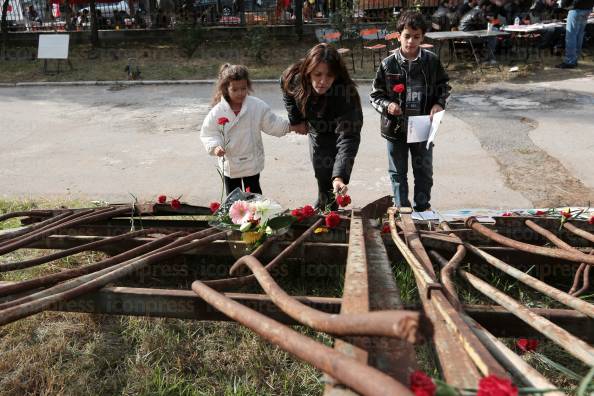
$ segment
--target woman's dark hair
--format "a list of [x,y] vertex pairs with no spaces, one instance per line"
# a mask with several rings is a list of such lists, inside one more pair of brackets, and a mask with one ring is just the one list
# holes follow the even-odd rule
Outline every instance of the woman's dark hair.
[[348,100],[355,98],[358,102],[359,98],[356,90],[356,83],[352,80],[341,56],[333,45],[322,43],[315,46],[309,50],[305,57],[288,68],[283,72],[282,79],[282,89],[294,98],[302,114],[305,116],[306,112],[306,105],[313,91],[311,78],[311,74],[317,66],[323,63],[327,64],[330,72],[335,78],[333,85],[341,84],[344,94],[352,97]]
[[217,82],[215,88],[211,105],[214,106],[220,102],[223,96],[229,102],[228,88],[231,81],[247,80],[248,93],[252,91],[252,86],[247,67],[242,65],[233,65],[226,63],[220,67]]
[[398,20],[396,28],[397,32],[401,33],[406,28],[410,28],[416,30],[421,30],[424,35],[427,30],[427,24],[423,15],[423,14],[417,11],[406,11],[402,13]]

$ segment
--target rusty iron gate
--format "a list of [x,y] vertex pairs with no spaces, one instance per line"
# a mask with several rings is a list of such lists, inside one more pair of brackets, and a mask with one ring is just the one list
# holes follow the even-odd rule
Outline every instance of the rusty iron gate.
[[[341,212],[341,225],[327,233],[314,233],[324,219],[316,217],[294,225],[288,234],[268,240],[251,252],[235,233],[208,227],[209,208],[185,205],[175,210],[163,204],[119,205],[88,209],[36,210],[3,214],[0,221],[21,217],[21,226],[0,233],[0,256],[23,248],[51,249],[55,252],[26,260],[0,263],[0,273],[37,266],[84,251],[100,251],[109,255],[99,261],[26,280],[0,283],[0,326],[46,310],[220,321],[235,321],[325,373],[325,394],[410,395],[409,376],[418,366],[414,345],[429,341],[438,358],[440,374],[447,383],[460,389],[476,389],[481,378],[491,375],[512,379],[520,386],[549,390],[552,395],[565,394],[504,344],[498,337],[536,336],[546,338],[589,367],[594,367],[594,305],[578,297],[589,289],[590,268],[594,263],[594,225],[578,220],[563,221],[549,216],[495,217],[495,224],[486,225],[473,218],[445,223],[412,220],[411,210],[390,208],[390,197],[384,197],[362,208]],[[342,297],[289,295],[278,282],[287,272],[277,271],[283,264],[302,265],[306,260],[340,266],[343,279]],[[480,268],[496,269],[564,306],[564,309],[529,308],[482,278]],[[219,259],[227,275],[201,277],[191,270],[172,271],[175,282],[160,283],[160,275],[172,260],[186,259],[195,269],[201,265],[200,257]],[[568,291],[560,290],[525,271],[525,265],[575,269],[573,286]],[[413,272],[421,305],[403,305],[393,272],[407,269]],[[493,305],[464,304],[456,288],[463,283],[493,301]],[[289,327],[298,324],[334,336],[333,349],[306,336]],[[259,285],[263,294],[239,292],[247,285]],[[150,277],[149,287],[138,287],[133,280]],[[389,228],[382,230],[382,218],[388,219]]]

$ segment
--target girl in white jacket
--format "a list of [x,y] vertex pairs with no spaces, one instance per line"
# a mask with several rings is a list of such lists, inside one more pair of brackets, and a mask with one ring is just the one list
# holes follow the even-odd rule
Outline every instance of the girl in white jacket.
[[251,90],[251,82],[249,78],[247,66],[224,64],[220,70],[211,109],[204,121],[201,130],[201,139],[208,153],[215,156],[219,157],[219,164],[224,173],[225,187],[227,194],[239,187],[258,194],[262,193],[259,181],[260,172],[264,169],[264,150],[261,132],[274,136],[280,137],[286,134],[291,130],[304,133],[300,126],[291,127],[288,120],[275,115],[267,104],[258,98],[248,95]]

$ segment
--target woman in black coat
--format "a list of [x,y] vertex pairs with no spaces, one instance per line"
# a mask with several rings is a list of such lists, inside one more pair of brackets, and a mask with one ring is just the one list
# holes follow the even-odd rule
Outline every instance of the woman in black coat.
[[291,125],[300,125],[304,132],[309,132],[310,156],[318,185],[318,198],[315,206],[324,211],[329,203],[335,210],[334,193],[345,194],[360,142],[360,134],[363,122],[362,108],[356,85],[350,76],[340,55],[331,44],[318,44],[307,53],[306,57],[288,68],[283,74],[281,81],[285,104]]

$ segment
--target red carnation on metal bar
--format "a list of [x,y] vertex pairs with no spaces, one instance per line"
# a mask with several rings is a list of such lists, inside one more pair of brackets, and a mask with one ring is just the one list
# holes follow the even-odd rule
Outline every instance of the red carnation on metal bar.
[[315,209],[310,205],[306,205],[301,209],[301,213],[304,218],[313,217],[311,216],[315,215]]
[[218,125],[223,125],[223,126],[229,122],[229,119],[226,117],[219,117],[217,121]]
[[333,228],[337,227],[340,223],[341,220],[339,215],[336,212],[332,211],[326,215],[325,218],[325,223],[328,228]]
[[589,220],[588,223],[590,224],[594,224],[594,215],[592,215]]
[[512,213],[510,212],[506,212],[501,215],[503,217],[511,217],[512,215]]
[[212,215],[213,214],[220,208],[221,204],[219,203],[220,202],[214,201],[210,203],[209,207],[211,211]]
[[410,374],[410,388],[413,393],[417,396],[434,396],[436,391],[436,386],[433,381],[428,375],[421,371],[417,370]]
[[561,215],[566,219],[572,218],[570,217],[572,216],[569,210],[567,211],[561,211]]
[[159,195],[157,199],[158,203],[163,204],[167,201],[167,199],[166,195]]
[[388,223],[384,223],[382,227],[381,233],[384,234],[386,234],[391,233],[390,226]]
[[348,206],[351,202],[351,199],[349,195],[337,195],[336,200],[336,201],[340,207],[344,207]]
[[393,92],[400,94],[404,92],[405,90],[405,85],[401,83],[394,85],[393,89]]
[[540,216],[546,214],[546,212],[545,211],[537,210],[535,213],[536,216]]
[[177,199],[173,199],[170,204],[173,209],[177,209],[181,208],[181,204],[179,200]]
[[494,375],[489,375],[489,376],[482,378],[479,383],[479,388],[477,392],[477,396],[518,396],[518,390],[516,386],[508,379],[500,378]]
[[302,210],[302,208],[296,208],[291,211],[291,216],[296,217],[298,222],[302,222],[305,217],[304,216]]

